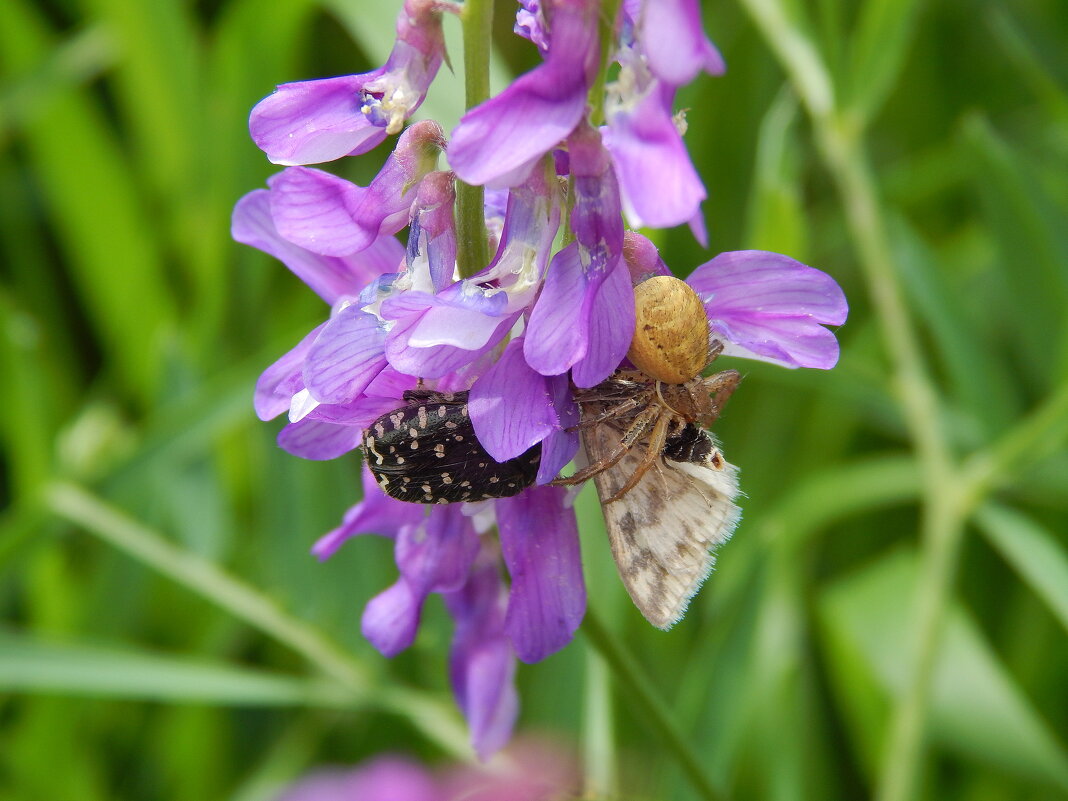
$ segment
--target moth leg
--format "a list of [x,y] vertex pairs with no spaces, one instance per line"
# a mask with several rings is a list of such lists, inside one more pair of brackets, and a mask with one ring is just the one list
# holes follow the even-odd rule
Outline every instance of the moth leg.
[[569,477],[555,478],[550,484],[558,486],[568,486],[581,483],[614,466],[630,450],[634,443],[654,426],[660,413],[659,407],[651,406],[636,416],[630,428],[625,432],[618,445],[606,456]]
[[657,420],[648,441],[646,453],[625,484],[611,497],[604,501],[604,503],[611,503],[620,499],[636,485],[656,462],[664,447],[671,418],[669,414],[661,414]]

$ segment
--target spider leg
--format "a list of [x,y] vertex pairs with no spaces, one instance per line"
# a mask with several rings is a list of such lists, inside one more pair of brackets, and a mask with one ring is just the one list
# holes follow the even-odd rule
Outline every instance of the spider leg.
[[650,406],[637,415],[630,427],[624,434],[617,446],[603,458],[570,476],[555,479],[549,483],[558,486],[568,486],[581,483],[618,463],[638,439],[642,437],[655,424],[660,412],[659,407]]
[[631,397],[624,400],[617,404],[606,409],[601,413],[591,417],[584,417],[578,425],[569,428],[566,430],[581,430],[610,419],[624,417],[629,412],[640,407],[646,402],[644,399]]
[[618,500],[638,484],[645,474],[656,462],[663,450],[667,436],[667,432],[672,419],[670,414],[661,414],[657,420],[647,443],[647,450],[641,461],[625,484],[610,498],[603,502],[607,504]]
[[[698,409],[704,408],[707,412],[699,417],[699,423],[705,427],[711,426],[719,416],[726,403],[737,387],[741,380],[741,374],[735,370],[726,370],[714,374],[687,388]],[[698,392],[703,393],[703,398],[696,397]]]

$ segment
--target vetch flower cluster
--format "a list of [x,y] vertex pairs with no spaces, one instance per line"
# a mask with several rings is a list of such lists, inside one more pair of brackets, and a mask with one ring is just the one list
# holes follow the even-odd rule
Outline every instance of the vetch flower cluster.
[[[569,643],[586,610],[577,528],[568,490],[549,484],[579,451],[575,389],[595,387],[622,366],[635,329],[633,285],[648,277],[671,274],[650,241],[623,225],[663,227],[687,223],[702,242],[704,188],[687,154],[674,93],[700,73],[722,74],[723,60],[701,30],[697,0],[626,0],[612,25],[611,50],[603,59],[600,0],[522,0],[515,31],[535,43],[544,61],[491,99],[467,112],[449,138],[433,120],[404,124],[418,108],[445,55],[440,16],[463,8],[446,0],[405,0],[387,65],[370,73],[283,85],[256,106],[249,121],[253,139],[283,171],[239,201],[233,214],[233,237],[277,257],[329,305],[327,318],[262,374],[255,391],[255,411],[264,420],[287,414],[277,443],[303,459],[333,459],[354,450],[373,421],[405,404],[405,391],[468,392],[470,423],[485,452],[500,463],[541,445],[536,485],[514,496],[475,503],[423,506],[385,496],[365,466],[363,499],[312,550],[324,560],[355,535],[376,534],[393,539],[399,576],[363,610],[362,633],[388,657],[412,644],[429,594],[440,593],[456,625],[449,663],[450,680],[479,754],[488,755],[508,741],[518,710],[515,661],[536,662]],[[705,305],[712,333],[727,353],[793,367],[831,368],[838,359],[838,341],[824,326],[843,324],[848,307],[833,279],[788,257],[761,251],[722,253],[696,268],[687,280]],[[485,214],[493,258],[472,275],[460,277],[455,209],[455,181],[487,186]],[[365,188],[307,165],[365,153],[399,133],[383,169]],[[589,98],[605,61],[618,65],[601,98]]]

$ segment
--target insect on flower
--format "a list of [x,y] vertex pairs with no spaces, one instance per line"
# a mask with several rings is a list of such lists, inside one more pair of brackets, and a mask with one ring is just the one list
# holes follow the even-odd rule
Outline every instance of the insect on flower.
[[733,499],[738,494],[737,469],[725,461],[707,427],[713,423],[741,379],[736,370],[726,370],[701,379],[702,370],[719,355],[724,345],[716,340],[709,345],[709,325],[701,300],[687,284],[670,276],[656,276],[635,287],[636,329],[627,358],[639,369],[619,371],[597,386],[575,393],[583,414],[580,425],[589,465],[568,478],[557,479],[556,484],[576,484],[593,477],[601,501],[611,548],[622,580],[638,609],[653,625],[666,630],[681,618],[689,601],[708,574],[715,560],[710,549],[729,538],[741,514]]
[[468,392],[444,393],[418,389],[406,391],[402,397],[409,404],[376,419],[364,433],[363,443],[368,465],[383,491],[398,500],[416,503],[442,504],[514,496],[534,483],[541,459],[540,443],[513,459],[500,463],[491,458],[477,439],[468,414]]

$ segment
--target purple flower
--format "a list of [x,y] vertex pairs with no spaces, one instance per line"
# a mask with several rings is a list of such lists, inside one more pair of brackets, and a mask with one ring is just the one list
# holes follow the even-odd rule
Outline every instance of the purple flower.
[[520,738],[489,765],[455,764],[432,770],[406,757],[395,755],[382,755],[352,768],[320,768],[302,778],[286,789],[275,801],[551,801],[575,796],[579,786],[579,775],[574,756],[554,743],[527,738]]
[[516,659],[512,645],[505,632],[507,593],[501,581],[495,555],[484,547],[481,557],[462,588],[445,596],[446,606],[457,624],[450,655],[450,677],[454,693],[471,731],[472,745],[483,760],[507,743],[518,714],[519,702],[514,683]]
[[365,464],[362,473],[363,500],[348,510],[341,525],[320,538],[312,548],[312,553],[323,562],[332,556],[345,541],[351,537],[366,533],[396,538],[401,529],[419,524],[425,516],[425,510],[418,505],[400,502],[379,491],[374,476]]
[[431,592],[450,592],[460,589],[467,583],[469,570],[479,549],[479,538],[469,518],[463,515],[460,505],[431,506],[425,518],[417,524],[399,527],[395,541],[395,556],[400,575],[396,583],[367,604],[362,619],[362,633],[384,656],[391,657],[410,646],[417,631],[423,604]]
[[[486,757],[507,742],[518,712],[516,661],[537,662],[569,643],[587,606],[572,494],[549,484],[578,451],[579,411],[572,390],[596,386],[624,364],[635,326],[633,285],[653,275],[671,274],[650,241],[623,228],[624,211],[632,223],[666,227],[688,222],[701,240],[705,191],[683,144],[683,120],[672,112],[676,89],[702,72],[722,73],[722,58],[701,31],[697,0],[625,0],[611,51],[620,71],[606,90],[604,127],[595,130],[587,118],[587,97],[601,63],[600,4],[593,0],[522,0],[515,30],[538,45],[544,62],[465,116],[454,132],[448,158],[461,181],[489,185],[484,212],[494,257],[488,265],[457,264],[454,174],[435,169],[447,142],[436,122],[418,122],[402,133],[379,175],[365,188],[318,170],[293,165],[241,200],[234,212],[233,236],[279,258],[330,305],[330,316],[264,372],[256,387],[255,412],[264,419],[288,413],[277,442],[290,452],[309,459],[330,459],[357,448],[373,420],[404,405],[406,390],[467,391],[470,422],[484,451],[501,462],[540,446],[537,484],[512,497],[472,504],[420,506],[388,498],[365,466],[362,499],[312,550],[324,560],[351,537],[373,532],[393,539],[397,576],[363,609],[362,632],[379,651],[391,657],[413,644],[427,598],[439,593],[456,625],[448,664],[451,684],[479,756]],[[374,73],[283,86],[253,110],[252,131],[273,160],[294,165],[365,151],[401,127],[420,102],[444,55],[439,12],[456,9],[446,0],[406,0],[390,62]],[[688,281],[704,302],[713,334],[729,353],[790,366],[829,368],[839,355],[832,327],[845,321],[847,310],[841,291],[828,275],[779,254],[744,251],[722,254],[696,269]],[[569,209],[564,246],[554,249],[564,207]],[[436,790],[413,779],[415,796]],[[406,249],[392,236],[408,226]],[[495,789],[463,798],[501,798]]]
[[449,154],[450,165],[461,180],[473,185],[512,186],[522,182],[529,174],[534,164],[569,134],[582,119],[586,109],[587,93],[596,75],[600,50],[597,37],[597,16],[600,4],[594,0],[546,0],[541,8],[549,20],[549,44],[545,62],[516,80],[500,94],[466,113],[453,133]]
[[640,10],[632,16],[635,26],[634,38],[640,45],[651,72],[662,81],[673,86],[687,85],[702,71],[714,76],[725,73],[725,65],[721,55],[704,34],[698,0],[639,0]]
[[676,120],[671,111],[674,89],[664,83],[652,82],[646,91],[610,104],[607,111],[608,125],[603,129],[605,146],[611,152],[622,191],[623,205],[632,226],[669,227],[690,221],[700,216],[700,205],[707,194],[688,154]]
[[472,385],[470,397],[470,415],[475,432],[483,446],[494,459],[502,462],[517,457],[539,441],[544,448],[537,482],[546,484],[571,460],[578,448],[578,433],[571,429],[578,423],[578,408],[571,397],[566,374],[545,376],[532,369],[523,357],[524,337],[518,337],[510,342],[498,360]]
[[284,165],[314,164],[367,152],[382,142],[387,135],[399,133],[405,120],[419,107],[445,56],[444,40],[441,25],[441,11],[455,9],[455,5],[438,0],[406,0],[397,20],[397,39],[388,60],[382,68],[363,74],[284,84],[253,108],[249,122],[251,137],[273,163]]
[[765,251],[750,250],[723,253],[697,268],[687,281],[703,300],[714,335],[726,341],[725,354],[761,360],[788,367],[832,368],[838,362],[839,346],[834,334],[822,326],[838,326],[846,321],[848,306],[841,288],[829,275],[786,256]]
[[504,626],[518,657],[525,662],[537,662],[568,644],[585,614],[586,598],[580,558],[577,524],[564,488],[544,486],[535,488],[496,503],[502,553],[512,581]]
[[544,57],[548,50],[549,40],[547,28],[540,0],[519,0],[520,7],[517,11],[515,24],[513,29],[514,33],[533,42]]
[[313,252],[333,256],[345,256],[365,249],[382,236],[394,234],[408,224],[411,206],[423,177],[436,168],[437,156],[445,147],[443,130],[433,121],[423,121],[410,126],[400,137],[394,151],[368,187],[361,187],[326,172],[305,167],[290,167],[270,179],[270,207],[275,226],[282,237]]
[[427,270],[434,290],[442,290],[452,282],[456,266],[457,245],[454,214],[455,192],[455,176],[450,172],[433,172],[422,179],[411,214],[411,225],[408,238],[407,265],[409,272],[421,269],[414,263],[419,259],[425,259]]
[[[519,708],[514,686],[516,656],[527,662],[539,661],[568,643],[584,615],[586,599],[580,560],[577,526],[566,490],[554,487],[540,487],[510,498],[468,507],[459,504],[422,507],[386,497],[365,467],[364,500],[348,511],[342,525],[319,540],[313,551],[320,559],[330,557],[347,538],[371,532],[395,539],[395,557],[400,575],[395,583],[366,604],[361,627],[366,638],[386,656],[393,656],[411,645],[417,633],[423,604],[430,593],[441,593],[457,625],[449,664],[454,691],[471,729],[473,746],[484,757],[506,743]],[[495,517],[500,531],[503,556],[512,584],[508,591],[500,581],[499,552],[487,542],[480,547],[475,520],[485,523]]]
[[622,257],[623,230],[618,186],[607,154],[596,131],[586,126],[577,130],[567,141],[575,190],[575,205],[571,220],[576,240],[555,255],[530,320],[523,350],[529,366],[543,375],[559,375],[571,369],[574,382],[583,388],[595,385],[615,371],[628,349],[635,325],[631,283]]
[[246,195],[237,202],[232,217],[232,235],[235,240],[255,247],[277,258],[328,303],[333,305],[341,296],[358,294],[363,287],[377,276],[397,269],[404,257],[404,247],[391,236],[378,237],[359,252],[340,257],[324,256],[297,245],[280,235],[271,215],[270,194],[269,190],[259,189]]

